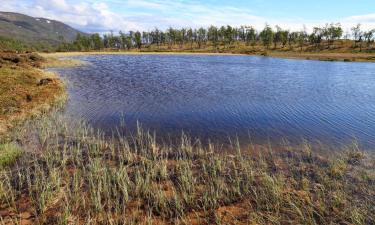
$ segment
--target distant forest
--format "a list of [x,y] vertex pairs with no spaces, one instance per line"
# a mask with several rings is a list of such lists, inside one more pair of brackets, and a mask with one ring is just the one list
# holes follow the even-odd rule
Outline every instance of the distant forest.
[[259,31],[251,26],[232,27],[228,25],[220,27],[212,26],[205,28],[194,29],[190,28],[184,28],[180,29],[170,28],[164,31],[157,28],[151,31],[147,32],[132,31],[115,33],[111,32],[103,35],[97,34],[78,34],[74,42],[67,42],[62,36],[60,39],[60,44],[56,46],[37,44],[39,45],[27,45],[19,41],[6,38],[0,37],[0,50],[5,51],[15,51],[19,52],[36,50],[41,51],[98,51],[102,50],[121,51],[174,51],[217,52],[248,53],[260,52],[269,50],[292,51],[318,51],[322,50],[335,51],[346,51],[375,52],[375,29],[369,30],[362,30],[360,24],[351,28],[350,32],[345,33],[339,23],[335,24],[327,24],[323,27],[314,27],[309,34],[305,29],[301,31],[290,31],[277,26],[274,28],[268,25]]
[[132,31],[115,34],[112,32],[104,35],[94,34],[87,36],[78,34],[75,41],[71,43],[64,42],[58,47],[57,51],[84,51],[108,49],[129,50],[133,49],[150,48],[152,45],[154,50],[163,46],[169,49],[200,49],[209,47],[213,50],[218,50],[232,45],[236,43],[242,43],[243,46],[262,46],[266,49],[273,49],[289,47],[296,47],[302,50],[304,46],[308,45],[318,49],[323,47],[330,48],[338,40],[350,40],[354,48],[358,48],[361,52],[363,47],[369,47],[374,43],[375,35],[375,29],[367,31],[361,30],[361,25],[359,24],[351,29],[351,33],[344,34],[341,24],[331,24],[321,27],[314,27],[312,33],[307,33],[306,30],[296,32],[283,29],[277,25],[274,30],[271,26],[266,25],[263,30],[258,31],[251,26],[243,26],[239,27],[225,26],[219,27],[211,26],[208,28],[201,28],[197,29],[187,28],[178,29],[172,28],[163,31],[156,28],[149,32]]

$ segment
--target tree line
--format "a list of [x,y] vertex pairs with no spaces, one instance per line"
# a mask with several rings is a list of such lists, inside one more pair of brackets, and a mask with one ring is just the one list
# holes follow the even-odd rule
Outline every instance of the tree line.
[[336,40],[343,39],[352,40],[355,48],[360,47],[361,52],[364,44],[368,46],[375,41],[375,29],[367,31],[363,31],[360,24],[352,28],[350,33],[345,35],[340,24],[327,24],[323,27],[314,27],[311,33],[306,32],[306,28],[301,31],[290,31],[277,26],[274,28],[266,24],[263,30],[257,31],[254,27],[250,26],[233,27],[228,25],[219,27],[213,26],[206,28],[193,29],[191,28],[182,28],[180,29],[170,28],[164,31],[157,29],[147,32],[134,31],[124,32],[120,31],[117,35],[112,32],[102,35],[97,34],[87,35],[78,34],[75,41],[71,43],[64,42],[59,46],[58,50],[63,51],[83,51],[109,49],[117,49],[121,50],[140,49],[143,47],[154,46],[158,47],[163,46],[170,48],[175,47],[195,49],[200,49],[209,46],[218,49],[219,45],[225,48],[235,43],[241,42],[248,46],[263,45],[265,49],[275,48],[284,48],[298,45],[302,50],[305,45],[309,44],[317,48],[324,46],[331,47]]

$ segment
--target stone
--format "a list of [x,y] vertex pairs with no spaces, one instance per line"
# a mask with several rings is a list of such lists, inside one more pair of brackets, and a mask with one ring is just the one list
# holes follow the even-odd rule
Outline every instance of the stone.
[[41,79],[39,82],[38,86],[42,85],[46,85],[52,82],[53,80],[50,78],[43,78],[45,79]]

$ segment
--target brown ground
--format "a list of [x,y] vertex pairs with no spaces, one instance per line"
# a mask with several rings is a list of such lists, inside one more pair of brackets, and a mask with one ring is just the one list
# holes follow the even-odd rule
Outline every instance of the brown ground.
[[270,52],[267,56],[284,58],[303,59],[313,60],[328,61],[338,61],[355,62],[353,61],[360,62],[375,62],[375,54],[373,53],[331,53],[329,52],[323,53],[293,52]]

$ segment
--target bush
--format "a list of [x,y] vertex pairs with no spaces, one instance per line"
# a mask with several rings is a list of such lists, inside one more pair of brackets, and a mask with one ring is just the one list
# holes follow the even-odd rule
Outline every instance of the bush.
[[21,42],[17,40],[10,39],[8,38],[0,37],[0,51],[5,51],[20,52],[24,52],[28,49],[26,45],[25,45]]

